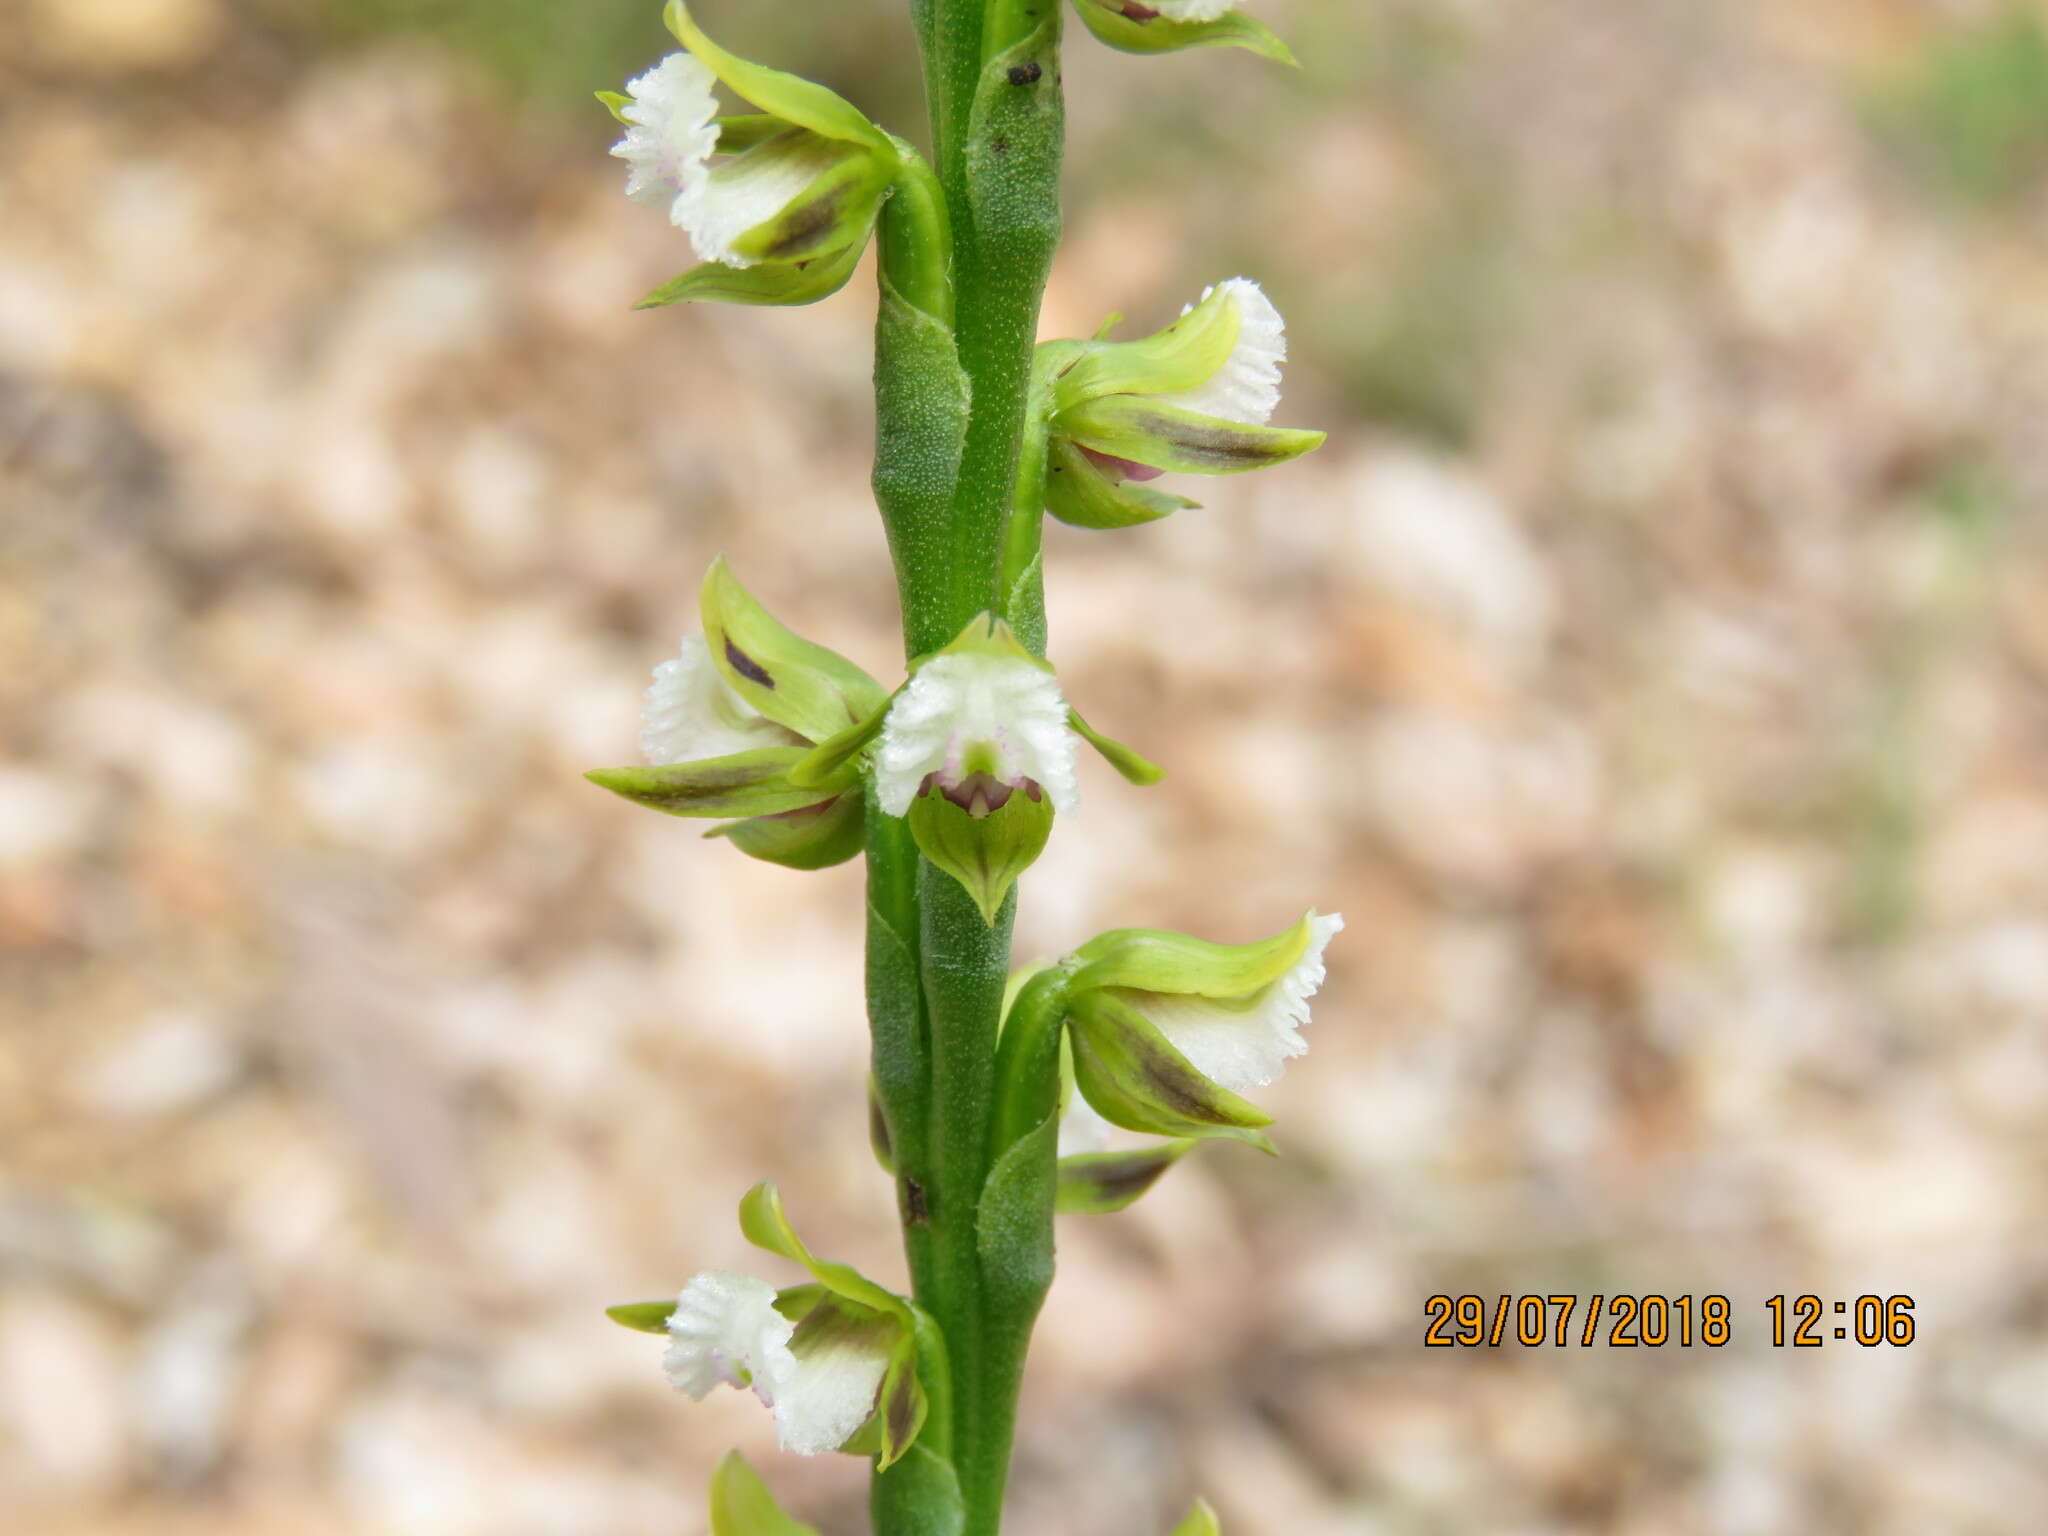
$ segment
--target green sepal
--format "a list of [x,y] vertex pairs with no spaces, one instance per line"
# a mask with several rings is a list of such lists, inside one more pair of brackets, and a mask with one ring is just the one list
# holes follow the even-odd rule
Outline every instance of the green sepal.
[[699,761],[653,766],[630,766],[589,770],[585,778],[631,801],[675,816],[705,818],[768,816],[806,808],[821,801],[820,790],[790,785],[786,771],[806,753],[801,747],[769,747]]
[[1219,1517],[1206,1499],[1198,1497],[1188,1514],[1175,1529],[1171,1536],[1220,1536],[1221,1529]]
[[1158,14],[1142,19],[1129,16],[1115,0],[1074,0],[1084,25],[1103,43],[1122,52],[1152,54],[1212,46],[1239,46],[1283,65],[1298,67],[1298,61],[1280,38],[1259,21],[1235,11],[1209,22],[1177,21]]
[[677,1308],[675,1300],[667,1300],[614,1305],[605,1309],[605,1315],[616,1324],[637,1332],[661,1335],[667,1335],[667,1321]]
[[1312,940],[1313,908],[1295,924],[1267,938],[1242,944],[1222,944],[1171,931],[1132,928],[1107,931],[1084,943],[1073,954],[1081,964],[1070,983],[1074,992],[1113,987],[1222,999],[1247,996],[1282,978],[1302,957]]
[[1055,429],[1089,449],[1158,469],[1201,474],[1241,473],[1286,462],[1318,447],[1325,441],[1326,433],[1272,427],[1208,416],[1148,396],[1114,395],[1093,399],[1059,414]]
[[710,1491],[710,1536],[819,1536],[815,1528],[797,1521],[783,1512],[760,1477],[737,1451],[730,1452],[713,1474]]
[[1195,500],[1132,482],[1112,480],[1071,441],[1057,437],[1050,442],[1045,487],[1045,508],[1052,516],[1072,526],[1102,531],[1138,526],[1199,505]]
[[909,1331],[913,1326],[910,1308],[903,1298],[860,1275],[858,1271],[843,1263],[817,1260],[799,1238],[786,1215],[776,1185],[764,1180],[749,1191],[740,1204],[740,1224],[743,1235],[757,1247],[800,1264],[833,1294],[867,1309],[888,1314]]
[[748,856],[794,870],[813,871],[842,864],[862,851],[864,840],[864,807],[860,793],[843,792],[802,808],[743,820],[712,829],[705,834],[706,838],[724,837]]
[[751,261],[813,261],[864,248],[882,197],[896,169],[894,160],[883,161],[859,147],[824,139],[802,130],[789,130],[752,147],[730,165],[730,172],[775,174],[781,167],[815,165],[816,171],[806,186],[773,216],[741,234],[732,243],[734,253]]
[[1111,1123],[1132,1130],[1169,1137],[1224,1138],[1243,1141],[1270,1153],[1275,1149],[1259,1129],[1272,1123],[1272,1117],[1202,1074],[1137,1010],[1112,994],[1092,992],[1076,996],[1070,1006],[1070,1034],[1077,1085],[1090,1104]]
[[1123,1210],[1149,1191],[1167,1170],[1198,1143],[1193,1138],[1181,1138],[1145,1148],[1070,1155],[1059,1159],[1056,1209],[1063,1214],[1106,1214]]
[[632,103],[632,98],[624,93],[607,90],[600,90],[593,93],[596,99],[605,106],[615,120],[625,126],[632,126],[631,121],[624,116],[624,109]]
[[895,152],[886,135],[853,105],[828,88],[789,73],[747,61],[726,51],[702,32],[680,0],[669,0],[663,18],[671,33],[737,95],[779,118],[828,138],[864,144],[892,162]]
[[1056,410],[1064,410],[1102,396],[1116,394],[1172,394],[1194,390],[1209,381],[1229,361],[1242,329],[1242,314],[1226,285],[1217,284],[1201,302],[1152,335],[1129,342],[1064,343],[1079,354],[1054,374],[1053,392]]
[[683,302],[724,302],[763,306],[800,306],[815,303],[839,291],[851,277],[865,248],[866,233],[842,250],[822,258],[760,264],[740,269],[721,263],[701,263],[660,286],[634,305],[635,309],[655,309]]
[[972,619],[952,640],[938,650],[911,659],[909,670],[913,673],[934,655],[969,654],[1005,660],[1021,660],[1042,671],[1050,673],[1056,671],[1051,663],[1023,646],[1009,622],[985,610]]
[[1078,712],[1070,707],[1068,711],[1068,725],[1086,741],[1130,783],[1143,787],[1154,785],[1163,779],[1166,771],[1125,744],[1092,728]]
[[791,767],[790,774],[791,782],[800,786],[822,786],[850,780],[857,775],[855,759],[881,731],[893,694],[864,718],[822,742]]
[[725,683],[763,715],[813,742],[825,741],[868,716],[885,702],[886,692],[860,668],[831,650],[802,639],[774,619],[731,573],[722,556],[712,562],[703,583],[700,598],[701,619],[709,651]]
[[912,835],[925,859],[957,880],[967,891],[992,928],[1004,900],[1020,875],[1039,857],[1049,839],[1055,813],[1050,801],[1036,788],[1013,790],[1003,805],[978,818],[952,801],[936,783],[913,799],[907,817]]

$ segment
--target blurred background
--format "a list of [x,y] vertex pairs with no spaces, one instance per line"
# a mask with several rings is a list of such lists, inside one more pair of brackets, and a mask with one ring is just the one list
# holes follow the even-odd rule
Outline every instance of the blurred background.
[[[1293,322],[1286,421],[1332,432],[1300,466],[1191,488],[1208,506],[1119,536],[1050,530],[1053,654],[1089,717],[1172,767],[1153,792],[1086,769],[1085,805],[1026,883],[1019,952],[1051,955],[1112,924],[1252,938],[1316,905],[1348,916],[1306,1058],[1269,1094],[1284,1158],[1206,1147],[1125,1217],[1069,1219],[1027,1395],[1013,1506],[1016,1536],[1146,1536],[1206,1490],[1234,1536],[2035,1532],[2048,1502],[2048,5],[1926,0],[1268,0],[1302,74],[1220,51],[1133,61],[1073,30],[1070,237],[1048,298],[1047,334],[1086,334],[1111,310],[1149,331],[1218,277],[1259,276]],[[808,312],[627,309],[690,260],[679,233],[627,199],[591,96],[667,51],[654,0],[6,0],[0,54],[0,1527],[41,1536],[594,1536],[701,1531],[705,1477],[734,1444],[827,1536],[865,1530],[858,1462],[783,1457],[751,1398],[676,1399],[650,1341],[604,1323],[603,1304],[672,1292],[698,1267],[773,1269],[735,1231],[737,1197],[771,1174],[815,1246],[898,1280],[889,1191],[864,1150],[857,867],[805,877],[749,861],[582,783],[581,769],[634,759],[639,689],[686,629],[713,553],[800,630],[895,676],[893,588],[868,498],[870,282]],[[1428,1295],[1725,1292],[1737,1335],[1726,1349],[1423,1350]],[[915,134],[913,45],[894,0],[702,0],[701,17],[731,47],[821,77]],[[1913,1295],[1910,1348],[1772,1349],[1764,1297]]]

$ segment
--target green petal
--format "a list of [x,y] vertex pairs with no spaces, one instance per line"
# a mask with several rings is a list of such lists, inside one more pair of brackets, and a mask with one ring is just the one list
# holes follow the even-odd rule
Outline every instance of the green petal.
[[1212,942],[1178,932],[1132,928],[1105,932],[1075,950],[1075,958],[1083,962],[1070,984],[1074,991],[1114,987],[1214,998],[1234,998],[1253,993],[1284,976],[1303,956],[1312,939],[1312,921],[1316,915],[1312,909],[1299,922],[1266,939],[1235,945]]
[[1236,11],[1208,22],[1176,21],[1161,15],[1139,20],[1126,15],[1121,6],[1101,0],[1076,0],[1076,9],[1091,32],[1108,46],[1130,53],[1149,54],[1212,46],[1238,46],[1279,63],[1295,67],[1298,62],[1282,40],[1263,24]]
[[700,596],[702,624],[711,655],[727,685],[763,715],[814,742],[827,740],[879,708],[887,697],[881,687],[860,668],[830,650],[802,639],[775,620],[732,574],[721,556],[707,572]]
[[1225,285],[1217,284],[1206,298],[1154,335],[1130,342],[1077,344],[1081,355],[1054,375],[1054,400],[1061,411],[1101,396],[1122,393],[1171,394],[1194,390],[1212,378],[1229,360],[1242,328],[1242,313]]
[[1109,530],[1140,525],[1200,504],[1187,498],[1132,482],[1115,482],[1068,440],[1056,437],[1050,445],[1045,488],[1046,511],[1066,524],[1096,530]]
[[828,140],[804,130],[790,130],[758,144],[718,168],[718,175],[729,180],[754,175],[783,176],[793,169],[799,174],[816,167],[806,186],[774,216],[740,235],[732,242],[734,253],[751,261],[804,262],[863,248],[894,169],[894,160],[884,162],[862,148]]
[[604,105],[616,121],[625,126],[633,126],[624,115],[624,109],[631,104],[632,98],[624,93],[607,90],[599,90],[592,94]]
[[886,136],[855,107],[830,89],[789,73],[746,61],[720,47],[699,29],[680,0],[670,0],[663,17],[670,31],[732,91],[767,112],[828,138],[865,144],[893,162],[894,151]]
[[758,1247],[800,1264],[835,1295],[874,1311],[886,1313],[910,1330],[913,1326],[910,1310],[902,1297],[869,1280],[849,1265],[816,1259],[795,1232],[786,1215],[774,1183],[765,1180],[749,1191],[740,1204],[740,1223],[743,1235]]
[[731,1451],[714,1473],[710,1493],[711,1536],[818,1536],[816,1529],[791,1518],[780,1509],[764,1482],[739,1453]]
[[1090,1104],[1110,1122],[1131,1130],[1173,1137],[1239,1139],[1269,1152],[1274,1149],[1259,1129],[1272,1123],[1271,1117],[1247,1101],[1219,1086],[1199,1071],[1141,1014],[1116,997],[1097,992],[1079,996],[1072,1006],[1070,1034],[1077,1085]]
[[710,818],[766,816],[804,809],[830,797],[830,792],[791,785],[786,771],[806,754],[802,747],[773,747],[692,762],[645,767],[633,766],[592,770],[584,775],[591,781],[633,802],[676,816]]
[[1142,1149],[1071,1155],[1058,1160],[1057,1211],[1068,1214],[1107,1214],[1127,1208],[1155,1185],[1167,1170],[1198,1143],[1186,1137]]
[[800,306],[815,303],[839,291],[851,277],[865,248],[868,233],[863,229],[858,239],[843,249],[816,258],[785,262],[766,262],[740,269],[721,263],[701,263],[660,286],[634,305],[636,309],[655,309],[683,302],[725,302],[761,306]]
[[862,720],[820,743],[791,768],[791,781],[796,784],[821,786],[838,783],[856,771],[854,761],[881,730],[892,695]]
[[1085,740],[1129,782],[1144,788],[1156,784],[1164,778],[1165,770],[1144,757],[1125,744],[1093,729],[1071,706],[1067,715],[1070,727]]
[[668,1300],[616,1305],[606,1308],[606,1316],[619,1325],[634,1331],[660,1335],[667,1335],[667,1321],[676,1309],[676,1301]]
[[1238,473],[1286,462],[1321,445],[1326,433],[1276,428],[1208,416],[1146,396],[1116,395],[1095,399],[1061,414],[1057,428],[1083,447],[1163,470],[1208,474]]
[[705,836],[726,838],[748,856],[788,868],[809,871],[843,864],[862,851],[864,844],[864,804],[860,793],[844,792],[817,803],[794,810],[751,818],[713,829]]
[[1048,840],[1056,812],[1041,790],[1036,796],[1022,789],[1013,791],[1002,806],[979,818],[949,800],[936,784],[913,800],[907,816],[911,832],[925,858],[958,881],[967,891],[992,927],[1006,897],[1020,875],[1040,856]]

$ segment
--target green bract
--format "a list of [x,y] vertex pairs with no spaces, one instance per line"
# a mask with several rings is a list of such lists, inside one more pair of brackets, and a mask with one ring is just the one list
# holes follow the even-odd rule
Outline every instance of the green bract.
[[1121,51],[1143,54],[1212,46],[1243,47],[1282,64],[1294,65],[1298,62],[1283,42],[1263,24],[1233,11],[1209,21],[1176,21],[1136,0],[1075,0],[1075,7],[1087,27],[1099,40]]
[[819,1536],[814,1528],[797,1521],[784,1513],[756,1472],[736,1450],[727,1455],[714,1473],[710,1490],[710,1536]]

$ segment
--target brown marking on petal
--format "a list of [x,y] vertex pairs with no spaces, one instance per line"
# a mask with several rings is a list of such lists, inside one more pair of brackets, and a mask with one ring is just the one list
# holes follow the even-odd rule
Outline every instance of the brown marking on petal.
[[730,665],[742,676],[759,685],[772,690],[777,686],[772,676],[748,655],[739,649],[729,637],[725,641],[725,655]]
[[1035,60],[1009,67],[1007,77],[1010,84],[1014,86],[1026,86],[1037,82],[1041,77],[1043,72],[1041,64]]
[[813,252],[837,226],[840,209],[854,189],[852,183],[842,182],[825,194],[807,203],[795,214],[784,218],[778,226],[776,237],[763,253],[766,259],[785,260],[806,252]]
[[1016,787],[1005,783],[986,772],[978,772],[969,775],[957,784],[940,784],[940,792],[951,802],[975,819],[983,819],[1007,804]]
[[1134,0],[1125,0],[1120,12],[1128,19],[1142,23],[1157,19],[1159,12]]
[[1208,428],[1147,414],[1136,417],[1131,424],[1135,430],[1170,441],[1194,458],[1222,469],[1240,468],[1248,465],[1282,461],[1294,456],[1293,449],[1262,434],[1239,430],[1227,426]]
[[1136,1063],[1165,1105],[1186,1119],[1205,1124],[1232,1125],[1235,1121],[1219,1115],[1209,1102],[1208,1091],[1214,1087],[1210,1081],[1159,1041],[1140,1038],[1133,1041]]
[[893,1390],[882,1407],[886,1418],[889,1441],[896,1446],[906,1446],[916,1428],[917,1394],[915,1390],[915,1368],[914,1364],[898,1373]]
[[1119,1157],[1113,1161],[1087,1164],[1084,1170],[1076,1170],[1077,1176],[1087,1181],[1103,1200],[1129,1204],[1147,1192],[1163,1175],[1176,1159],[1172,1156],[1148,1150]]

